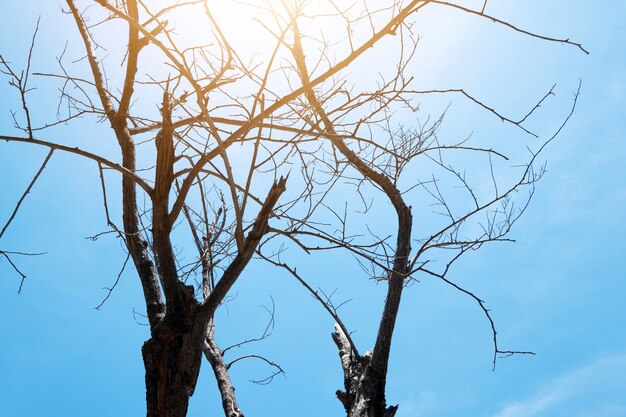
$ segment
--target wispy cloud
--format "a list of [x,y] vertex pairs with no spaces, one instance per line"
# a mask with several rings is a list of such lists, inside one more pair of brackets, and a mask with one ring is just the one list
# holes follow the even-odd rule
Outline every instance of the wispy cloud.
[[626,417],[626,362],[626,353],[616,355],[607,355],[585,366],[573,370],[547,383],[529,397],[503,406],[493,417],[556,417],[560,416],[577,417]]
[[532,417],[540,415],[545,411],[556,405],[563,400],[563,396],[558,393],[553,393],[551,394],[545,394],[523,401],[511,403],[502,408],[494,417]]
[[433,410],[437,409],[440,403],[438,395],[434,392],[425,390],[418,393],[417,394],[413,393],[405,400],[401,402],[396,417],[417,417],[430,415]]

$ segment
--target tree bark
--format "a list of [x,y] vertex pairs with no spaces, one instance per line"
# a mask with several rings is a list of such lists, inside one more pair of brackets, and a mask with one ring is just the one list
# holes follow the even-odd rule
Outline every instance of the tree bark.
[[386,375],[380,374],[372,365],[372,351],[367,351],[362,357],[356,357],[353,353],[349,341],[340,327],[336,324],[332,337],[338,348],[344,375],[344,383],[345,391],[337,390],[336,395],[345,408],[347,417],[393,417],[397,410],[398,406],[391,406],[387,407],[384,388]]
[[193,298],[191,291],[181,283],[178,290],[183,293],[180,298],[187,300],[187,307],[185,313],[173,315],[169,310],[164,320],[152,333],[152,337],[143,345],[142,350],[145,369],[147,412],[147,417],[184,417],[187,413],[189,398],[193,395],[198,377],[202,356],[202,341],[206,332],[206,324],[198,320],[196,315],[198,304]]
[[222,353],[217,344],[214,337],[213,323],[210,323],[207,330],[207,335],[205,340],[204,351],[205,356],[211,365],[216,379],[222,402],[222,406],[225,417],[245,417],[240,409],[235,396],[235,390],[228,372],[228,365],[224,362]]

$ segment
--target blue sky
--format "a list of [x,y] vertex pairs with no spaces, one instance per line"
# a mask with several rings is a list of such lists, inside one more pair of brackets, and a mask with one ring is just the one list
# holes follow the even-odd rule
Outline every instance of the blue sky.
[[[587,56],[570,47],[538,41],[478,20],[432,10],[417,19],[416,31],[424,35],[413,68],[420,88],[464,87],[507,112],[518,114],[557,82],[557,96],[531,124],[543,137],[551,135],[566,113],[579,78],[584,82],[575,116],[544,155],[548,169],[529,208],[511,234],[517,243],[488,246],[468,255],[456,268],[454,278],[486,300],[496,322],[503,347],[537,352],[536,356],[499,359],[495,373],[491,367],[492,345],[488,324],[473,301],[425,277],[405,292],[393,348],[388,386],[388,403],[400,403],[399,417],[437,416],[500,417],[626,417],[626,275],[625,271],[626,155],[626,4],[607,0],[593,2],[555,0],[551,1],[489,1],[490,12],[538,32],[579,41],[592,53]],[[142,415],[145,411],[141,346],[149,331],[133,319],[133,310],[143,312],[140,282],[128,271],[116,291],[101,312],[94,309],[115,277],[125,256],[115,239],[84,240],[105,229],[96,167],[78,158],[57,154],[0,244],[2,250],[47,251],[45,256],[19,261],[29,276],[21,295],[15,294],[20,281],[3,260],[0,265],[0,415],[13,417]],[[260,353],[280,363],[287,373],[266,387],[252,384],[247,380],[266,376],[268,369],[254,362],[241,362],[232,369],[241,408],[250,417],[343,415],[334,393],[343,384],[337,353],[330,336],[334,323],[292,279],[256,262],[234,289],[237,298],[218,314],[218,341],[225,346],[262,333],[266,318],[264,306],[276,300],[276,325],[271,338],[242,353]],[[366,279],[351,259],[336,257],[329,260],[312,256],[298,260],[314,284],[352,301],[341,310],[362,351],[371,346],[385,289]],[[61,14],[55,1],[8,2],[0,19],[0,53],[12,61],[21,63],[38,15],[42,17],[35,69],[49,68],[69,37],[75,47],[76,32],[69,18]],[[4,222],[45,154],[44,150],[17,144],[0,143],[0,225]],[[460,99],[452,96],[424,103],[425,109],[451,105],[442,136],[472,133],[493,141],[520,134]],[[73,127],[52,130],[47,137],[108,152],[105,129],[82,120]],[[209,366],[204,366],[190,408],[190,417],[221,413]],[[9,109],[18,109],[17,99],[4,80],[0,84],[0,133],[14,134]],[[42,81],[33,95],[33,110],[42,115],[53,114],[55,91]]]

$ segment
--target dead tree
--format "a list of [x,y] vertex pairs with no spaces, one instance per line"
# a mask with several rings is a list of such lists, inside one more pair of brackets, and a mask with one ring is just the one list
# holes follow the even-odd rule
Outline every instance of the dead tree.
[[[509,118],[462,89],[428,90],[419,91],[411,88],[412,77],[405,71],[419,43],[407,18],[427,6],[439,5],[469,13],[506,26],[521,33],[553,42],[568,43],[587,53],[579,44],[534,34],[487,14],[486,1],[480,12],[451,2],[417,1],[408,5],[394,3],[393,11],[385,26],[376,26],[371,17],[382,11],[360,14],[333,4],[339,18],[344,19],[348,42],[353,51],[358,51],[353,35],[361,25],[371,28],[372,39],[389,34],[400,37],[397,62],[387,79],[382,74],[377,89],[365,92],[339,76],[326,88],[314,88],[317,73],[332,69],[333,42],[329,40],[313,54],[304,45],[310,42],[310,36],[300,28],[300,22],[311,19],[303,2],[286,8],[280,33],[290,33],[289,40],[281,40],[292,56],[291,68],[305,89],[300,100],[299,113],[307,116],[304,121],[325,143],[311,151],[302,146],[297,149],[308,171],[317,166],[331,170],[330,177],[349,178],[356,186],[358,193],[370,186],[369,192],[381,194],[396,214],[396,227],[387,234],[387,238],[364,242],[346,233],[348,220],[331,207],[339,222],[326,230],[314,222],[293,221],[291,227],[281,231],[305,250],[320,249],[299,238],[313,237],[333,247],[350,251],[371,264],[372,277],[387,283],[387,292],[373,348],[361,356],[330,299],[312,291],[338,322],[332,337],[338,348],[344,375],[344,389],[336,392],[349,417],[393,417],[398,406],[388,406],[385,397],[387,374],[393,334],[404,288],[420,274],[434,277],[475,300],[487,319],[493,334],[493,367],[498,356],[533,355],[530,351],[504,350],[499,346],[494,322],[482,299],[457,284],[448,276],[452,266],[463,254],[487,243],[510,240],[507,236],[516,220],[523,214],[533,194],[534,186],[544,172],[537,160],[541,152],[560,132],[574,111],[579,92],[575,90],[572,107],[558,130],[541,141],[517,170],[516,181],[500,181],[494,158],[509,161],[507,156],[496,148],[473,145],[469,139],[453,142],[440,140],[438,133],[444,115],[427,124],[406,129],[394,124],[391,114],[400,104],[417,112],[416,95],[457,93],[533,138],[539,137],[526,128],[525,122],[554,92],[554,86],[520,119]],[[416,239],[410,202],[415,188],[420,188],[444,220],[433,225],[421,225],[422,238]],[[471,153],[470,159],[482,160],[481,174],[493,183],[486,197],[479,193],[461,168],[446,161],[449,152]],[[409,164],[430,165],[429,177],[403,186],[401,175]],[[467,208],[450,200],[445,187],[463,189],[463,200],[471,202]],[[304,281],[295,270],[274,256],[274,264],[286,269],[299,280]],[[435,260],[446,260],[442,269],[431,267]],[[310,188],[315,189],[313,175],[306,174]],[[524,190],[528,191],[521,199],[514,196]],[[416,240],[419,244],[416,250],[411,247]],[[386,243],[393,236],[396,243]],[[444,250],[451,254],[433,253]]]
[[[433,276],[476,300],[493,329],[494,363],[497,356],[532,353],[500,349],[494,323],[483,301],[447,276],[453,264],[465,253],[490,242],[506,240],[510,229],[523,212],[542,173],[537,157],[558,132],[533,149],[514,182],[499,181],[496,159],[508,160],[497,148],[474,145],[468,140],[454,141],[439,139],[438,132],[444,117],[405,129],[393,120],[397,107],[417,111],[416,99],[428,94],[456,94],[528,134],[525,122],[553,93],[552,89],[520,120],[505,115],[463,89],[416,90],[407,68],[419,43],[411,19],[429,7],[443,7],[497,23],[521,34],[585,49],[572,41],[535,34],[488,14],[486,1],[480,11],[450,2],[420,0],[375,2],[360,1],[347,5],[331,0],[315,4],[305,1],[283,1],[275,7],[258,5],[258,25],[267,40],[261,57],[246,60],[209,1],[172,2],[161,10],[142,0],[94,0],[91,8],[65,1],[83,48],[87,75],[59,60],[60,71],[34,74],[60,81],[64,114],[54,121],[37,125],[27,102],[34,38],[23,73],[2,57],[3,72],[19,93],[23,117],[14,119],[23,136],[2,135],[0,139],[48,148],[50,152],[0,233],[0,240],[54,152],[67,152],[93,161],[99,171],[106,218],[110,231],[123,241],[141,282],[151,335],[142,348],[145,372],[148,417],[185,417],[197,380],[203,354],[213,369],[226,417],[242,417],[228,369],[233,362],[226,363],[215,338],[214,313],[255,255],[291,273],[338,323],[332,337],[338,348],[344,375],[344,390],[336,392],[349,417],[392,417],[398,407],[388,406],[385,395],[391,344],[403,289],[420,274]],[[342,250],[357,256],[372,272],[372,277],[387,284],[387,294],[372,351],[360,354],[330,297],[317,291],[279,256],[285,243],[304,250]],[[358,238],[346,232],[349,222],[330,195],[346,181],[361,195],[380,194],[395,213],[396,226],[383,237]],[[45,137],[49,127],[87,117],[110,125],[110,137],[117,145],[117,160]],[[395,62],[374,88],[363,89],[349,76],[364,54],[395,38]],[[463,171],[446,160],[449,152],[466,152],[483,164],[482,172],[492,179],[492,190],[478,193]],[[415,227],[410,195],[419,192],[433,202],[444,219],[431,225]],[[204,39],[183,39],[174,23],[186,15],[201,16]],[[197,260],[183,265],[175,252],[176,228],[184,229],[197,251]],[[107,189],[112,171],[121,179],[121,213],[109,212]],[[417,163],[430,168],[429,176],[407,185],[400,176],[407,166]],[[123,25],[127,37],[124,46],[106,36],[107,27],[118,28]],[[461,187],[470,206],[458,207],[449,197],[449,189]],[[315,220],[321,210],[330,210],[338,221],[331,225]],[[17,273],[25,277],[13,259],[20,253],[0,251]],[[118,54],[102,60],[103,45]],[[431,267],[433,259],[445,259],[443,269]],[[520,205],[514,194],[528,190]],[[123,64],[119,75],[110,61]],[[262,358],[280,373],[280,365]]]

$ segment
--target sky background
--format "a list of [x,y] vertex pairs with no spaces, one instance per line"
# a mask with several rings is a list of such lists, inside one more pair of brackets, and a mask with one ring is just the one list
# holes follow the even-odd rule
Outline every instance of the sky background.
[[[492,372],[492,346],[489,326],[475,302],[425,277],[405,292],[393,344],[388,383],[388,403],[401,405],[397,417],[427,416],[508,417],[626,417],[626,248],[624,214],[626,210],[626,4],[616,1],[489,1],[489,13],[541,33],[576,40],[592,53],[588,57],[572,47],[538,41],[474,18],[432,7],[416,19],[416,32],[424,35],[413,67],[419,88],[466,88],[506,112],[520,114],[557,82],[557,97],[531,126],[548,138],[566,114],[579,79],[584,83],[575,115],[544,155],[549,170],[538,186],[532,204],[511,233],[517,243],[488,246],[470,254],[457,266],[453,277],[486,301],[496,322],[502,348],[536,351],[537,356],[502,358]],[[124,274],[117,290],[101,311],[94,310],[119,271],[125,255],[116,239],[84,240],[105,229],[97,170],[92,164],[57,152],[0,244],[1,250],[46,251],[46,256],[18,260],[28,277],[21,295],[17,295],[19,279],[3,260],[0,264],[0,415],[10,417],[143,415],[146,411],[140,346],[148,337],[148,329],[134,321],[133,311],[143,312],[140,284],[131,271]],[[218,313],[218,342],[224,346],[261,334],[268,317],[263,307],[275,300],[276,324],[271,338],[239,353],[260,353],[281,364],[287,373],[265,387],[247,381],[264,378],[270,370],[254,362],[240,362],[231,372],[243,413],[257,417],[343,415],[334,393],[343,383],[337,351],[330,337],[334,323],[294,280],[258,262],[235,286],[236,299]],[[0,53],[15,64],[23,62],[37,16],[42,17],[34,70],[50,69],[69,38],[75,47],[77,32],[70,19],[60,13],[56,1],[7,2],[0,17]],[[371,347],[385,290],[363,276],[349,258],[302,258],[302,269],[316,285],[351,301],[341,311],[361,350]],[[0,225],[4,223],[47,152],[20,144],[0,143]],[[457,97],[444,98],[451,107],[442,134],[472,133],[494,139],[517,134]],[[211,369],[204,363],[195,395],[191,399],[189,417],[221,414]],[[74,127],[54,130],[44,137],[72,144],[92,140],[92,146],[107,153],[103,128],[81,120]],[[3,77],[0,83],[0,134],[15,134],[9,109],[19,109],[17,98]],[[55,94],[42,82],[32,98],[35,114],[53,115],[56,107]]]

